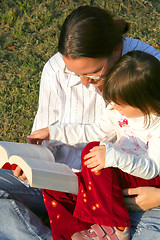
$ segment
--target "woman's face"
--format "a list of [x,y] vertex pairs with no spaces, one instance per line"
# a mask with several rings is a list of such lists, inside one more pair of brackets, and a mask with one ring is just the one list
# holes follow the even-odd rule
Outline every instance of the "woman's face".
[[[103,58],[89,58],[85,57],[74,59],[67,57],[63,56],[64,61],[66,65],[66,72],[68,70],[73,73],[79,76],[81,80],[81,83],[86,86],[86,85],[91,84],[94,86],[99,87],[103,85],[103,83],[104,79],[109,72],[112,67],[118,59],[120,57],[120,53],[118,57],[117,57],[113,54],[109,59]],[[100,76],[100,79],[96,79],[97,76]],[[94,80],[94,76],[96,76],[95,78]]]

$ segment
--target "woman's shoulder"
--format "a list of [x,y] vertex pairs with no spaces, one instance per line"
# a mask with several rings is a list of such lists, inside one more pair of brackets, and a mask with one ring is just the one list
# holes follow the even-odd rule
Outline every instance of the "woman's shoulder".
[[45,63],[44,68],[45,69],[48,71],[52,72],[56,72],[60,70],[64,70],[65,64],[63,60],[63,56],[58,52],[54,55]]
[[123,40],[123,44],[122,55],[124,55],[129,52],[131,51],[135,51],[137,50],[145,52],[150,54],[154,56],[158,59],[160,60],[160,52],[152,46],[138,39],[136,39],[125,37]]

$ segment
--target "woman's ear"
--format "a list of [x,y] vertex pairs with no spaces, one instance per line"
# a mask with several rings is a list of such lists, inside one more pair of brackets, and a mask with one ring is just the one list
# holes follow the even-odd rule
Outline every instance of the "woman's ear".
[[116,60],[117,60],[121,57],[122,51],[122,44],[118,44],[114,49],[113,54]]

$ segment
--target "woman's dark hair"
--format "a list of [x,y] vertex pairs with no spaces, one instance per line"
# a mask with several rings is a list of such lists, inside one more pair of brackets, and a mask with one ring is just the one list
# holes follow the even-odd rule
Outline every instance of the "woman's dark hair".
[[123,39],[122,35],[128,30],[129,26],[124,19],[120,19],[114,20],[111,14],[107,11],[103,9],[97,7],[87,6],[81,6],[72,12],[66,19],[63,24],[60,35],[58,47],[59,52],[64,56],[68,56],[72,58],[87,57],[93,58],[104,57],[109,57],[112,53],[114,49],[118,44],[122,44],[122,39]]
[[119,59],[110,72],[106,78],[104,82],[103,89],[103,96],[105,100],[109,102],[112,101],[116,103],[124,103],[128,104],[133,107],[139,108],[143,112],[146,117],[150,119],[150,111],[154,112],[155,115],[160,116],[160,61],[153,56],[144,52],[138,51],[133,51],[128,53]]

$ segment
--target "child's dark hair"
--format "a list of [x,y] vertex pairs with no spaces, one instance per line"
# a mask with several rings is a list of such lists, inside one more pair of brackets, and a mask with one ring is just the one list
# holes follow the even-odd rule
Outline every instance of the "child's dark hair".
[[110,102],[112,101],[116,103],[124,103],[128,104],[133,107],[139,108],[143,112],[146,117],[146,122],[149,117],[150,120],[150,111],[156,115],[160,117],[160,61],[153,56],[144,52],[138,51],[132,51],[121,57],[112,69],[106,78],[103,87],[103,96],[106,101]]
[[73,11],[65,20],[61,30],[58,47],[59,52],[64,56],[68,56],[72,58],[87,57],[93,58],[104,57],[108,57],[112,54],[114,49],[117,45],[122,44],[123,37],[122,35],[128,30],[129,26],[125,20],[121,19],[114,20],[111,14],[107,11],[103,9],[97,7],[87,6],[81,6]]

